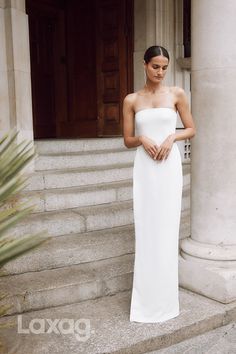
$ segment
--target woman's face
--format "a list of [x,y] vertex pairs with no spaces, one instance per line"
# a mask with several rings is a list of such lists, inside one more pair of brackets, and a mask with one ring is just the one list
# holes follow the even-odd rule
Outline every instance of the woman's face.
[[168,58],[165,57],[161,55],[157,55],[159,56],[152,57],[149,63],[144,62],[144,67],[146,72],[147,78],[148,79],[152,82],[154,83],[158,83],[162,80],[164,79],[168,66],[169,62]]

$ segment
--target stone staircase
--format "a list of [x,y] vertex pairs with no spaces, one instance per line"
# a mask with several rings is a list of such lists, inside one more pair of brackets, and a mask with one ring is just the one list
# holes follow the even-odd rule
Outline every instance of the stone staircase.
[[[132,279],[134,256],[134,236],[132,190],[132,177],[133,161],[136,149],[127,149],[123,144],[123,138],[110,138],[106,139],[88,139],[57,141],[36,141],[37,150],[39,155],[36,161],[34,173],[30,177],[28,185],[24,192],[24,200],[30,200],[35,206],[35,211],[15,228],[11,233],[15,237],[26,234],[38,232],[46,229],[51,237],[46,243],[8,263],[2,268],[3,276],[0,280],[0,285],[9,295],[5,301],[13,306],[8,314],[20,313],[92,299],[130,289],[132,284]],[[189,224],[189,165],[183,165],[184,181],[181,226],[181,237],[187,237]]]
[[[28,184],[22,196],[23,200],[30,200],[35,206],[34,212],[17,226],[11,233],[14,237],[25,234],[46,230],[51,237],[46,243],[6,264],[1,270],[0,287],[8,296],[0,303],[12,305],[5,318],[13,318],[20,314],[29,316],[46,311],[58,311],[69,306],[86,306],[94,301],[103,301],[114,296],[113,302],[121,296],[125,296],[126,302],[130,297],[130,291],[132,284],[134,257],[134,231],[133,216],[132,183],[133,162],[136,149],[127,149],[123,143],[123,138],[102,138],[95,139],[36,141],[36,147],[39,155],[35,163],[35,171],[29,178]],[[180,238],[188,237],[190,230],[190,163],[183,163],[184,181],[180,233]],[[153,346],[148,346],[148,350],[160,348]]]

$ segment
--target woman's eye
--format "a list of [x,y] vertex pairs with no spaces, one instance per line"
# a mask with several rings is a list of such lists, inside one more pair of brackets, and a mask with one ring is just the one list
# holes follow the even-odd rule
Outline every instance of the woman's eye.
[[[154,69],[158,69],[160,67],[158,66],[153,66]],[[163,70],[167,70],[167,67],[163,67]]]

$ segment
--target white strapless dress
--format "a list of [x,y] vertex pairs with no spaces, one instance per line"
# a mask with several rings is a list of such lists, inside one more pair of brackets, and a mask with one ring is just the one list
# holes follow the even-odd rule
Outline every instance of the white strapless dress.
[[[183,183],[182,164],[180,152],[177,143],[174,141],[167,160],[154,160],[146,151],[142,145],[138,146],[135,155],[133,170],[133,205],[135,232],[135,257],[132,293],[130,312],[130,321],[151,323],[165,321],[179,315],[178,261],[179,231],[181,212],[182,190]],[[171,108],[147,108],[135,113],[135,135],[145,135],[160,144],[166,139],[169,134],[175,133],[177,118],[177,113]]]

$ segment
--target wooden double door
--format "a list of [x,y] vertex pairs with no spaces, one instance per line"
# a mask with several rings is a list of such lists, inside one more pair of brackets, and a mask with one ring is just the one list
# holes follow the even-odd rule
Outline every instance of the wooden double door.
[[91,0],[87,1],[71,0],[26,0],[26,10],[29,20],[29,28],[31,67],[34,138],[65,138],[115,136],[122,135],[122,102],[125,95],[133,90],[133,0]]

